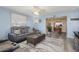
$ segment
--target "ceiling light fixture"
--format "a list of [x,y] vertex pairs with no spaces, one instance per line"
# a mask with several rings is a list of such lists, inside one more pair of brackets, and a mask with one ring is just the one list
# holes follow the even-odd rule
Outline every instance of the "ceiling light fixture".
[[39,12],[36,11],[32,13],[36,14],[34,15],[39,15]]
[[37,15],[37,16],[44,12],[45,12],[45,10],[40,8],[41,7],[35,6],[33,8],[33,14]]

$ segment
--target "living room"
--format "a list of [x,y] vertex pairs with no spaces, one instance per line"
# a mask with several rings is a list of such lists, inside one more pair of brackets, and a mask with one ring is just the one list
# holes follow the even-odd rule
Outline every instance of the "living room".
[[[79,31],[79,7],[66,7],[67,6],[63,7],[63,6],[60,6],[60,7],[48,6],[46,7],[46,6],[40,7],[40,6],[6,6],[6,7],[0,7],[0,41],[7,41],[7,44],[6,43],[3,44],[1,43],[1,45],[4,45],[4,48],[9,43],[10,45],[13,45],[16,48],[14,49],[13,50],[11,49],[11,50],[9,50],[10,47],[8,48],[9,51],[14,51],[14,52],[17,52],[18,51],[18,52],[29,52],[29,49],[31,49],[30,52],[61,52],[61,51],[64,52],[66,50],[63,48],[70,49],[70,50],[67,51],[74,51],[72,50],[73,49],[71,45],[69,48],[67,46],[65,47],[64,43],[65,44],[66,39],[68,40],[69,39],[71,41],[74,40],[75,37],[74,37],[74,31],[77,31],[78,32]],[[63,30],[68,30],[66,31],[66,36],[65,39],[62,39],[61,36],[60,37],[56,36],[56,38],[52,38],[54,33],[53,34],[51,34],[52,37],[47,36],[47,26],[46,26],[46,19],[48,19],[48,18],[59,18],[59,17],[63,17],[66,16],[68,18],[66,19],[67,21],[66,22],[68,23],[66,25],[67,25],[67,28]],[[20,31],[15,29],[20,29],[22,34],[22,36],[20,35],[20,37],[17,39],[17,36],[16,37],[11,37],[13,35],[13,32],[15,32],[17,35],[20,34]],[[34,36],[36,36],[37,35],[39,38],[33,39],[33,38],[35,38]],[[33,41],[32,44],[26,44],[32,41]],[[29,31],[29,33],[25,33]],[[35,34],[35,33],[39,33],[39,34]],[[15,38],[15,40],[11,40]],[[16,41],[16,39],[20,41]],[[4,49],[5,52],[5,49],[3,48],[2,50],[3,51],[3,49]],[[30,40],[32,38],[32,40]],[[54,40],[52,41],[52,39]],[[34,42],[33,40],[35,40]],[[52,41],[51,43],[50,41]],[[38,42],[38,44],[36,42]],[[67,45],[68,43],[66,43]],[[5,46],[4,44],[6,44]],[[32,44],[34,44],[33,46]],[[50,48],[49,46],[51,46]],[[3,47],[3,46],[0,46]],[[79,49],[79,48],[76,48]],[[48,35],[50,35],[48,34]],[[20,38],[20,37],[22,37]],[[45,39],[43,40],[43,39]],[[56,39],[58,39],[56,40]],[[8,41],[10,41],[8,42]],[[56,43],[54,44],[54,43]],[[59,43],[57,44],[57,43]],[[43,44],[45,44],[43,45]],[[47,46],[47,45],[49,45]],[[52,46],[52,45],[54,45]],[[58,45],[60,45],[58,46]],[[64,26],[64,25],[63,25]],[[26,30],[27,29],[27,30]],[[15,30],[15,31],[14,31]],[[11,34],[12,33],[12,34]],[[30,33],[30,34],[29,34]],[[15,35],[14,35],[15,36]],[[31,37],[32,36],[32,37]],[[31,38],[30,38],[31,37]],[[39,39],[40,38],[40,39]],[[9,40],[8,40],[9,39]],[[8,40],[8,41],[7,40]],[[40,42],[41,41],[41,42]],[[50,43],[49,42],[50,42]],[[77,43],[76,43],[77,44]],[[56,45],[55,44],[56,44]],[[56,45],[57,45],[57,46]],[[15,46],[16,46],[16,47]],[[20,46],[20,47],[19,47]],[[71,47],[71,48],[70,48]],[[7,51],[7,50],[6,51]]]

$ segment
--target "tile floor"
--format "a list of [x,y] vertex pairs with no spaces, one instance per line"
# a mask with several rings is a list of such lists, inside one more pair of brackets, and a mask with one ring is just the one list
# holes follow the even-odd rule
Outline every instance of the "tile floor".
[[20,46],[20,48],[14,51],[17,52],[74,52],[76,50],[73,49],[72,42],[73,40],[72,39],[68,39],[66,38],[66,34],[59,35],[56,33],[52,33],[51,37],[50,35],[46,35],[46,36],[45,40],[44,40],[35,46],[34,46],[31,44],[27,44],[27,42],[25,41],[19,44]]

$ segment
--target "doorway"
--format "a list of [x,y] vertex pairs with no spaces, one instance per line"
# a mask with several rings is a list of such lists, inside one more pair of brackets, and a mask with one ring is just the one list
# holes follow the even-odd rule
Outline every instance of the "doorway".
[[51,24],[53,35],[54,33],[58,34],[58,32],[60,36],[61,32],[63,34],[66,36],[67,30],[67,16],[64,16],[55,18],[50,17],[52,18],[47,18],[46,20],[46,33],[48,33],[48,29],[47,27],[50,23]]

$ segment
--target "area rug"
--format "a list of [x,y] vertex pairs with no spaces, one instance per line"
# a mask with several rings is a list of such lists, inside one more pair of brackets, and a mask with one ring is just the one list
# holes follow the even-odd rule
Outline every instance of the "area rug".
[[[20,46],[20,48],[26,48],[31,52],[64,52],[64,39],[60,38],[62,37],[58,38],[55,38],[46,36],[45,40],[44,40],[35,46],[29,43],[28,45],[27,42],[28,41],[25,41],[19,44]],[[20,50],[20,52],[21,52],[21,51]]]

